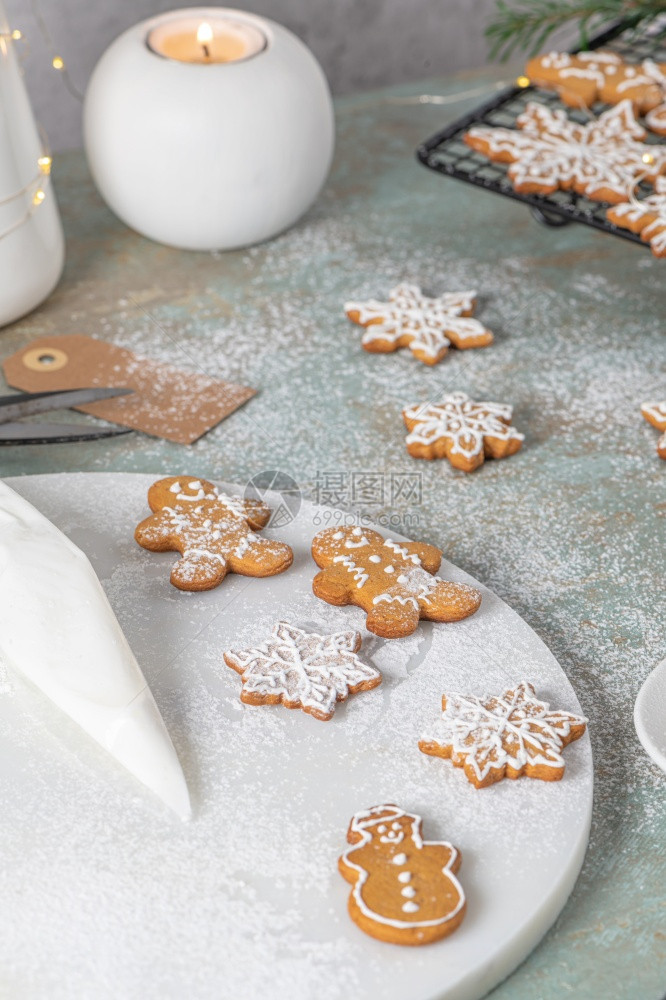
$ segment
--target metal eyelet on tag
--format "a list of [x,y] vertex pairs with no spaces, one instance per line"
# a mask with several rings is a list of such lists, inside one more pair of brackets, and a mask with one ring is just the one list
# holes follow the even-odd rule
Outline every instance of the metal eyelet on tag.
[[43,347],[27,351],[22,357],[23,364],[30,370],[42,373],[53,372],[60,370],[68,363],[69,359],[67,354],[63,350],[53,347]]

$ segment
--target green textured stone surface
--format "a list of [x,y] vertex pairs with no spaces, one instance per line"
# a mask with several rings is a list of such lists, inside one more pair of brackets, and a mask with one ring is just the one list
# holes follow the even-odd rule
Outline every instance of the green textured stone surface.
[[[632,726],[633,703],[642,681],[664,655],[666,466],[655,454],[657,434],[639,415],[641,401],[666,398],[665,264],[640,247],[577,225],[552,230],[538,225],[524,206],[429,172],[414,161],[414,146],[474,103],[444,108],[391,104],[391,95],[462,90],[469,82],[439,81],[339,101],[337,154],[331,179],[319,203],[297,227],[267,245],[229,254],[188,254],[156,245],[134,234],[113,217],[95,193],[81,153],[61,155],[56,162],[55,181],[67,237],[67,267],[58,291],[38,311],[0,333],[3,358],[39,335],[80,332],[114,341],[146,355],[254,386],[260,394],[193,446],[183,447],[136,434],[110,441],[0,449],[1,475],[83,470],[188,473],[242,482],[264,469],[280,468],[321,499],[339,475],[343,500],[351,501],[352,476],[383,475],[385,503],[356,503],[374,521],[393,515],[394,528],[444,547],[447,557],[493,588],[537,631],[559,659],[589,716],[596,771],[596,798],[590,847],[579,883],[556,925],[520,969],[491,995],[497,1000],[554,1000],[571,995],[584,1000],[659,1000],[666,986],[666,779],[641,751]],[[346,321],[341,308],[347,298],[380,297],[400,279],[414,280],[433,293],[475,287],[479,293],[478,315],[496,334],[496,343],[485,350],[452,353],[430,370],[405,352],[380,357],[361,351],[359,329]],[[514,403],[516,424],[527,436],[522,453],[466,476],[443,462],[419,462],[406,455],[400,408],[459,388],[476,397]],[[391,476],[422,476],[422,501],[406,505],[390,498]]]

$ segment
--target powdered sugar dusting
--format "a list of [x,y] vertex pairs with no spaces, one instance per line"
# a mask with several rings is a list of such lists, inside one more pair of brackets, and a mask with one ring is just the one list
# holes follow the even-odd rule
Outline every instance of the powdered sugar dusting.
[[[487,592],[478,615],[450,626],[423,624],[407,641],[389,642],[364,634],[363,656],[384,675],[381,686],[340,705],[327,725],[277,706],[238,706],[238,677],[221,661],[224,648],[253,645],[281,616],[320,634],[361,627],[363,615],[355,608],[333,608],[312,597],[311,581],[316,569],[308,554],[314,511],[306,504],[298,520],[279,532],[295,549],[295,566],[284,576],[258,580],[230,576],[223,589],[200,594],[177,594],[164,578],[165,552],[147,560],[131,536],[152,477],[60,477],[16,483],[28,498],[65,526],[91,556],[144,670],[180,755],[192,794],[194,818],[188,826],[173,821],[84,738],[41,703],[28,701],[30,712],[16,719],[16,698],[0,700],[2,728],[14,749],[12,774],[0,773],[7,828],[25,831],[6,850],[8,913],[0,947],[3,966],[35,995],[58,999],[84,993],[93,976],[99,997],[144,997],[147,986],[156,994],[218,997],[220,981],[234,998],[283,997],[406,996],[415,982],[427,997],[459,968],[479,968],[479,944],[495,941],[511,883],[511,906],[538,908],[583,849],[591,774],[587,737],[568,749],[566,779],[552,787],[530,781],[477,793],[461,774],[418,752],[417,738],[439,707],[443,689],[500,689],[515,678],[516,667],[562,708],[578,709],[572,690],[553,659],[520,621]],[[451,840],[464,852],[460,879],[475,911],[449,941],[409,955],[364,938],[345,913],[348,888],[335,870],[349,820],[360,806],[394,800],[426,817],[433,837]],[[445,575],[460,581],[461,572],[446,564]],[[104,502],[108,513],[102,521],[93,514]],[[446,961],[455,946],[456,964]],[[517,811],[525,822],[516,830]]]

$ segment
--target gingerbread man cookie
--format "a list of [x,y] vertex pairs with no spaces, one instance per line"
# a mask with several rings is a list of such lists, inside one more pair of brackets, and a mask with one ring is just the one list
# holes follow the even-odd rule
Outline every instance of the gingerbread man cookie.
[[313,591],[316,596],[333,605],[356,605],[367,613],[366,626],[369,631],[386,638],[404,637],[414,632],[420,619],[442,622],[451,622],[466,618],[478,609],[482,598],[479,591],[467,585],[445,581],[434,576],[440,566],[442,553],[434,546],[418,542],[397,543],[373,530],[347,526],[339,528],[327,528],[315,535],[312,545],[312,556],[321,570],[314,578]]
[[574,54],[553,52],[533,58],[527,64],[526,73],[532,83],[545,89],[556,90],[562,102],[572,107],[589,107],[598,101],[614,105],[626,99],[630,100],[636,114],[645,116],[646,124],[653,131],[663,135],[666,130],[666,64],[647,59],[638,64],[627,63],[618,54],[608,51],[596,50]]
[[224,652],[225,663],[242,676],[241,702],[253,705],[282,704],[289,708],[298,708],[318,719],[326,721],[332,718],[337,702],[346,700],[349,694],[372,689],[381,683],[381,674],[374,667],[364,664],[357,655],[362,643],[361,635],[354,630],[327,635],[308,633],[285,622],[279,622],[274,626],[270,638],[254,647]]
[[642,416],[653,426],[657,429],[662,432],[657,444],[657,452],[660,458],[666,459],[666,400],[660,402],[642,404],[641,409]]
[[474,291],[444,294],[435,298],[424,295],[419,287],[413,284],[401,283],[389,291],[388,302],[373,300],[346,303],[345,311],[348,318],[364,328],[362,346],[368,352],[389,353],[407,346],[415,358],[430,366],[436,364],[446,355],[452,343],[459,350],[486,346],[493,341],[493,334],[478,321],[471,318],[476,304],[476,295]]
[[[563,110],[554,111],[539,103],[529,103],[517,120],[518,129],[490,126],[474,127],[464,135],[464,141],[492,161],[509,163],[508,176],[518,193],[547,195],[559,190],[573,190],[594,200],[616,203],[625,201],[639,174],[651,181],[666,170],[666,147],[639,142],[647,134],[635,119],[630,100],[624,100],[584,126],[568,118]],[[649,162],[642,158],[649,155]]]
[[148,502],[153,514],[139,524],[135,532],[135,538],[139,545],[151,551],[178,551],[182,557],[173,567],[170,579],[173,586],[186,591],[201,591],[215,588],[230,571],[246,576],[263,577],[281,573],[292,564],[293,554],[289,545],[260,537],[254,532],[266,526],[270,518],[270,509],[261,501],[227,496],[210,482],[186,476],[163,478],[149,488]]
[[561,751],[564,746],[580,738],[585,731],[587,719],[575,714],[551,710],[549,704],[537,699],[533,685],[524,681],[499,695],[478,697],[472,695],[450,694],[442,696],[442,717],[433,725],[431,733],[419,740],[419,747],[424,754],[450,759],[455,766],[462,768],[467,778],[478,790],[506,778],[515,779],[523,776],[549,781],[561,780],[565,766]]
[[462,887],[455,876],[460,867],[461,857],[457,849],[445,841],[423,841],[421,834],[422,817],[404,811],[396,805],[386,804],[357,812],[351,821],[346,840],[352,845],[339,859],[338,866],[343,877],[354,886],[347,905],[351,918],[364,932],[381,941],[404,945],[422,945],[438,940],[452,933],[460,924],[465,914],[466,902]]
[[524,436],[511,425],[512,409],[510,405],[487,402],[475,402],[462,392],[457,392],[444,397],[441,403],[416,405],[403,410],[403,418],[409,432],[406,440],[408,452],[412,457],[426,459],[447,458],[451,465],[468,473],[473,471],[483,463],[486,457],[503,458],[516,453],[522,446]]

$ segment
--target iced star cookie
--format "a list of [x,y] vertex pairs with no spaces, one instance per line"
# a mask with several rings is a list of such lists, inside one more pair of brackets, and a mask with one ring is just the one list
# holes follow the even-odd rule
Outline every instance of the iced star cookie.
[[365,933],[379,940],[400,945],[423,945],[446,937],[458,927],[465,915],[466,901],[462,888],[455,875],[461,866],[461,855],[457,849],[446,841],[423,841],[421,833],[422,817],[406,812],[391,803],[356,812],[350,823],[347,839],[352,846],[339,858],[338,867],[344,878],[354,886],[347,905],[351,918]]
[[312,556],[321,570],[313,579],[313,593],[327,603],[340,606],[353,604],[367,613],[366,626],[369,631],[386,638],[400,638],[414,633],[421,619],[439,622],[451,622],[466,618],[478,609],[482,598],[479,591],[467,585],[445,581],[434,576],[440,566],[442,552],[434,546],[418,542],[397,543],[373,530],[348,526],[340,528],[327,528],[316,534],[312,543]]
[[524,435],[511,426],[512,409],[510,405],[488,402],[475,402],[462,392],[456,392],[444,397],[441,403],[417,405],[406,408],[403,412],[403,418],[409,433],[406,438],[407,450],[412,457],[426,459],[447,458],[451,465],[466,472],[472,472],[482,464],[486,457],[503,458],[516,453],[522,446]]
[[243,703],[253,705],[282,704],[288,708],[298,708],[318,719],[325,721],[332,719],[337,702],[346,700],[349,695],[374,688],[381,683],[381,674],[373,667],[362,662],[357,655],[362,643],[361,635],[355,631],[340,632],[329,635],[308,633],[285,622],[280,622],[275,625],[269,638],[253,647],[225,652],[224,659],[227,665],[241,675],[243,683],[240,699]]
[[426,754],[450,759],[455,766],[462,768],[469,782],[479,789],[506,778],[515,779],[523,776],[549,781],[561,780],[565,767],[561,752],[563,747],[581,737],[585,731],[587,720],[581,716],[551,709],[548,703],[538,700],[533,685],[524,681],[499,695],[479,697],[471,695],[449,694],[443,696],[441,717],[434,723],[430,732],[419,741],[419,749]]
[[451,344],[460,350],[486,346],[494,341],[492,333],[478,321],[471,318],[476,304],[476,291],[447,293],[435,298],[425,296],[417,285],[402,283],[393,288],[389,293],[387,302],[372,300],[346,303],[344,308],[348,319],[365,328],[361,344],[367,352],[390,353],[407,346],[417,360],[429,365],[435,365],[446,355]]
[[[551,111],[547,106],[531,102],[518,118],[516,129],[489,126],[475,127],[464,135],[464,141],[492,161],[509,163],[508,176],[519,193],[548,195],[560,189],[573,190],[594,200],[616,203],[625,201],[639,174],[652,181],[666,169],[666,146],[648,145],[639,141],[647,134],[635,119],[630,100],[624,100],[587,124],[582,125],[570,120],[563,110]],[[650,163],[642,158],[649,154]]]
[[170,582],[181,591],[201,591],[211,589],[219,585],[229,571],[255,577],[271,576],[283,572],[293,563],[292,549],[283,543],[260,537],[256,532],[267,524],[270,518],[270,509],[262,501],[229,496],[221,492],[210,482],[186,476],[163,478],[151,486],[148,492],[148,502],[153,514],[139,524],[135,532],[136,543],[151,551],[178,551],[182,557],[172,568]]
[[657,444],[657,452],[660,458],[666,459],[666,400],[661,402],[643,404],[641,407],[641,412],[644,418],[653,426],[658,430],[662,432]]
[[613,206],[606,213],[608,220],[619,227],[640,234],[641,240],[649,244],[653,254],[657,257],[666,257],[666,177],[658,177],[655,182],[654,193],[639,201],[635,198]]

